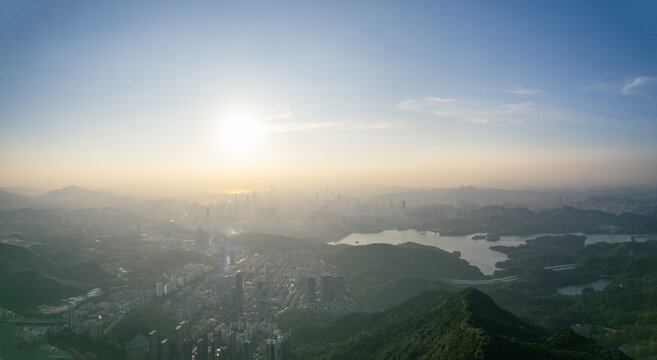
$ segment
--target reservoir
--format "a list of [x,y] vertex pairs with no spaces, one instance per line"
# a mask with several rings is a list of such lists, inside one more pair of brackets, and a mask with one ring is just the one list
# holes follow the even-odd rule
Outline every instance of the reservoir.
[[[498,245],[507,246],[517,246],[523,244],[528,240],[544,236],[561,234],[538,234],[522,236],[501,236],[499,241],[492,242],[484,240],[472,240],[473,236],[483,234],[473,234],[462,236],[441,236],[438,232],[410,230],[388,230],[377,233],[354,233],[339,241],[330,244],[364,245],[375,243],[383,243],[395,245],[410,242],[437,247],[449,252],[457,251],[461,252],[461,258],[476,266],[486,275],[491,275],[496,269],[495,263],[507,260],[507,255],[490,249],[490,247]],[[607,234],[585,235],[581,233],[574,234],[587,236],[586,245],[599,242],[622,242],[631,241],[633,235],[627,234],[617,235]]]

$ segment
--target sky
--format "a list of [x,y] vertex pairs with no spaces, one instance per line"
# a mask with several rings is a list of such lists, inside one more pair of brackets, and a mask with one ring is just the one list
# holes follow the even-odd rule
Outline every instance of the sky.
[[657,185],[657,1],[206,1],[184,2],[150,1],[0,1],[0,186],[55,188],[73,184],[118,190],[171,189],[214,191],[231,188],[254,188],[375,184],[440,187],[462,185],[573,186]]

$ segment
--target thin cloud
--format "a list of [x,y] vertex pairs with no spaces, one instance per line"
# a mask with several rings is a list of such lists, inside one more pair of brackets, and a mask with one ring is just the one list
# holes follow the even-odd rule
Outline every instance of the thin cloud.
[[394,107],[399,110],[431,114],[437,117],[458,120],[456,121],[478,124],[486,124],[490,125],[506,123],[518,123],[524,121],[535,113],[533,102],[514,103],[502,104],[491,104],[478,102],[470,100],[465,100],[449,99],[433,97],[427,97],[423,98],[404,100]]
[[380,121],[376,122],[291,122],[270,124],[263,127],[264,131],[272,133],[289,133],[304,132],[318,130],[323,130],[356,131],[367,131],[397,128],[404,126],[405,122],[395,121]]
[[542,93],[542,90],[532,89],[517,88],[512,90],[507,90],[506,92],[513,94],[522,95],[534,95]]
[[[276,108],[263,117],[263,121],[260,125],[263,131],[270,133],[291,133],[308,132],[320,130],[331,130],[347,132],[356,131],[369,131],[382,130],[403,127],[405,123],[398,121],[389,120],[377,121],[322,121],[322,112],[321,107],[303,107],[291,108],[282,106]],[[308,119],[316,119],[314,121]]]
[[341,123],[333,122],[286,122],[284,123],[276,123],[263,126],[263,130],[266,132],[275,133],[288,133],[309,131],[339,127]]
[[618,92],[618,85],[613,84],[606,82],[600,82],[592,84],[581,87],[581,90],[585,92],[596,93],[614,93]]
[[533,104],[533,102],[529,101],[531,102],[518,103],[508,104],[502,105],[493,110],[493,112],[500,113],[515,113],[527,111],[534,111]]
[[422,111],[428,104],[435,103],[439,104],[456,102],[457,100],[453,99],[434,97],[425,97],[427,98],[415,99],[411,99],[403,101],[396,105],[396,108],[403,110],[416,111]]
[[619,80],[611,82],[600,82],[585,86],[581,88],[584,92],[603,93],[617,95],[636,96],[651,100],[657,99],[657,77],[649,76],[637,76],[624,81]]
[[647,92],[654,92],[655,89],[653,89],[657,83],[657,77],[641,76],[633,79],[629,81],[622,87],[621,92],[626,95],[643,95]]

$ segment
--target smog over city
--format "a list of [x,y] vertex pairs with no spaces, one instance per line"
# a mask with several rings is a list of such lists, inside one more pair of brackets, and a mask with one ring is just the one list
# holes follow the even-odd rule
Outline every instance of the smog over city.
[[657,3],[650,1],[154,1],[0,0],[0,359],[273,360],[336,359],[654,359],[657,350]]

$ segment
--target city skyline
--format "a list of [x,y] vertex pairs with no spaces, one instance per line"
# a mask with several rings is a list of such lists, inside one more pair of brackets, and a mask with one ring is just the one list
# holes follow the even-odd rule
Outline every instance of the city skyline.
[[189,4],[163,2],[113,3],[4,1],[0,8],[0,185],[51,189],[73,184],[124,191],[152,190],[221,191],[233,188],[260,189],[301,186],[342,186],[368,184],[444,187],[501,184],[545,187],[651,185],[657,183],[657,30],[657,8],[652,2],[503,2],[321,3],[202,2]]

